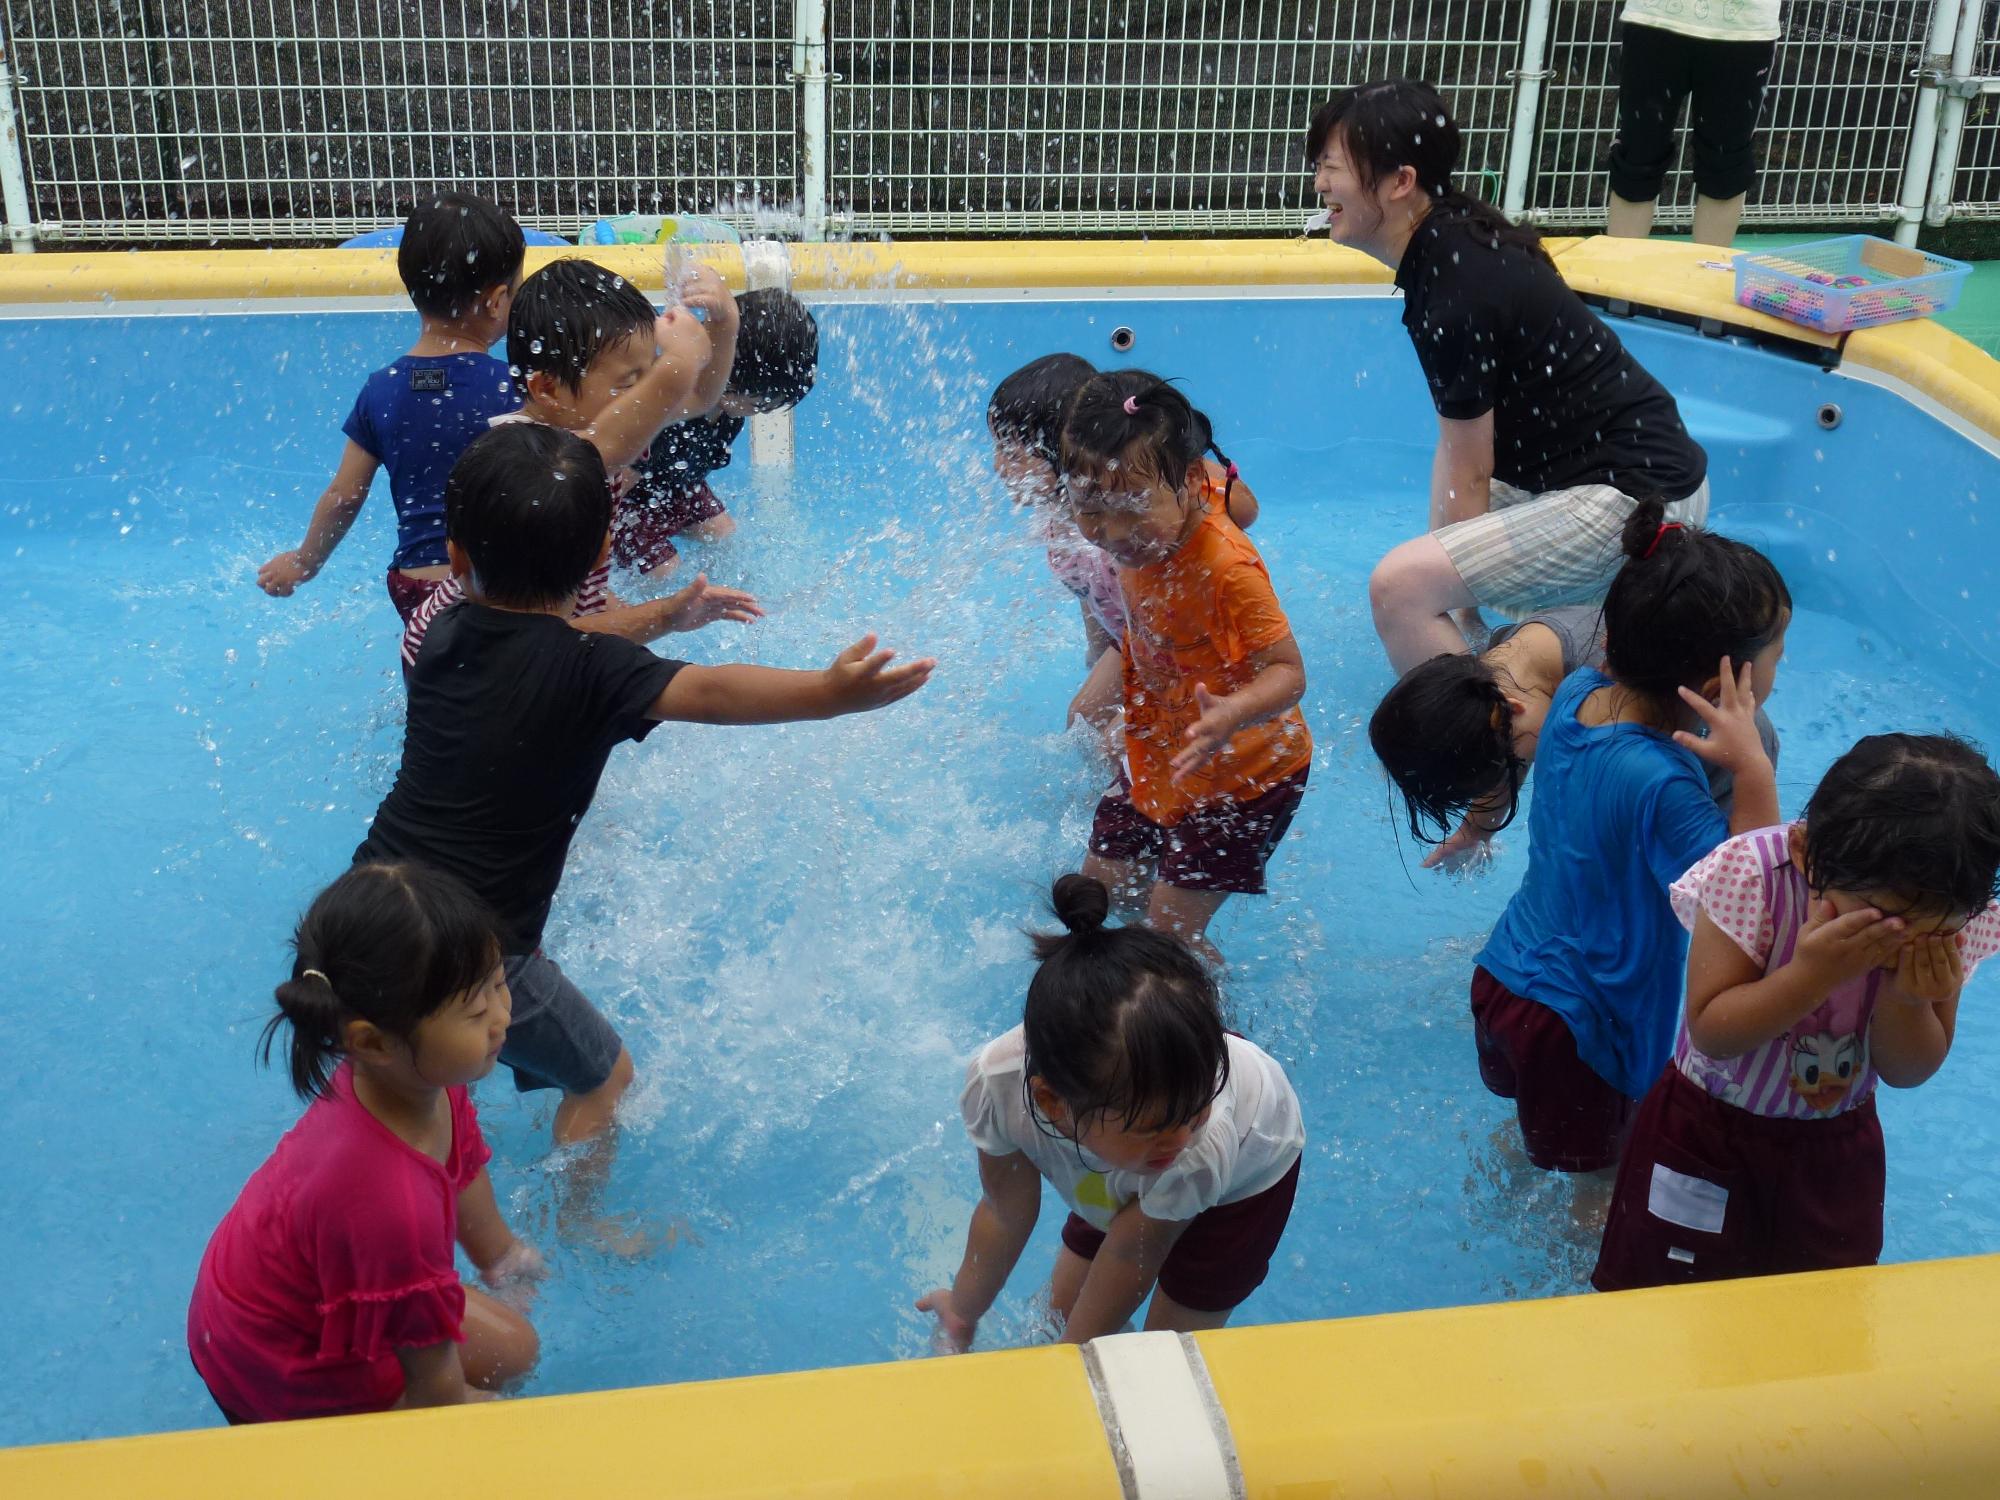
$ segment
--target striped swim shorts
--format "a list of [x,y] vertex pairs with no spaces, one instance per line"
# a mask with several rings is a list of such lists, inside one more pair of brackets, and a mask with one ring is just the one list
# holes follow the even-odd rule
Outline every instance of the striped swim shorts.
[[[1600,601],[1623,562],[1622,531],[1636,500],[1612,486],[1595,483],[1533,495],[1496,480],[1492,482],[1489,513],[1433,532],[1478,604],[1517,618],[1548,607]],[[1703,524],[1711,496],[1706,478],[1692,494],[1667,506],[1665,519],[1689,525]]]

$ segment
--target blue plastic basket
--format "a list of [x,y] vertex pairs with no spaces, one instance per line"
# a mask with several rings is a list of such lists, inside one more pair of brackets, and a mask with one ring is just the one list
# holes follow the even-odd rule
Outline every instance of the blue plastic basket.
[[1734,259],[1737,303],[1829,334],[1936,314],[1954,306],[1972,269],[1969,264],[1899,245],[1874,236],[1852,235],[1793,246],[1780,251],[1738,254]]

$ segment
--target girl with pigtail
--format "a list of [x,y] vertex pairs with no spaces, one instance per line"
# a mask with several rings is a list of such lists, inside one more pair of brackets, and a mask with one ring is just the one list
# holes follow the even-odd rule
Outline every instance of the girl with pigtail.
[[1212,503],[1203,452],[1214,440],[1208,423],[1171,384],[1142,370],[1100,373],[1081,387],[1069,407],[1060,447],[1064,501],[1084,538],[1115,562],[1128,622],[1118,662],[1124,720],[1124,773],[1097,806],[1084,873],[1107,884],[1128,910],[1220,963],[1205,928],[1230,893],[1263,894],[1268,860],[1290,825],[1306,787],[1312,739],[1298,708],[1306,683],[1302,658],[1261,556],[1228,515],[1226,481],[1222,505]]
[[[1099,372],[1079,355],[1060,353],[1039,357],[1009,374],[994,390],[986,411],[995,472],[1013,503],[1030,509],[1045,543],[1050,572],[1078,600],[1085,639],[1086,678],[1069,705],[1068,722],[1084,721],[1100,735],[1110,760],[1122,757],[1120,661],[1127,620],[1115,562],[1083,539],[1060,501],[1060,445],[1066,414],[1078,391]],[[1203,487],[1208,504],[1223,511],[1238,528],[1248,532],[1259,514],[1259,501],[1216,440],[1206,416],[1195,411],[1202,448]]]
[[[1481,1077],[1491,1092],[1514,1101],[1528,1160],[1544,1170],[1599,1174],[1615,1167],[1640,1098],[1665,1066],[1672,1046],[1686,938],[1668,897],[1674,882],[1727,837],[1777,822],[1776,778],[1757,726],[1757,708],[1772,688],[1791,615],[1790,593],[1770,560],[1746,544],[1667,520],[1660,500],[1638,503],[1622,535],[1626,557],[1604,604],[1605,667],[1582,666],[1562,680],[1541,721],[1526,875],[1477,959],[1470,992]],[[1717,806],[1703,763],[1734,774],[1734,802],[1727,819]]]
[[[511,1004],[493,915],[456,879],[417,863],[356,865],[319,895],[296,928],[293,976],[277,988],[278,1012],[263,1030],[264,1059],[286,1031],[289,1080],[310,1107],[249,1181],[216,1230],[201,1263],[187,1323],[191,1359],[231,1424],[485,1400],[532,1369],[539,1351],[536,1333],[519,1310],[543,1269],[538,1254],[511,1233],[499,1211],[468,1086],[492,1071],[507,1033]],[[453,1245],[461,1247],[499,1298],[460,1284]]]
[[1027,990],[1022,1024],[982,1046],[968,1068],[960,1109],[977,1153],[982,1193],[955,1281],[918,1299],[917,1308],[935,1316],[940,1347],[964,1352],[1010,1276],[1038,1220],[1045,1179],[1068,1208],[1047,1300],[1067,1342],[1080,1343],[1116,1331],[1144,1307],[1146,1329],[1187,1332],[1220,1327],[1265,1279],[1294,1205],[1305,1136],[1297,1097],[1278,1060],[1224,1027],[1215,981],[1207,966],[1179,940],[1142,926],[1106,926],[1111,897],[1101,881],[1071,873],[1055,881],[1050,900],[1064,932],[1032,935],[1038,966]]

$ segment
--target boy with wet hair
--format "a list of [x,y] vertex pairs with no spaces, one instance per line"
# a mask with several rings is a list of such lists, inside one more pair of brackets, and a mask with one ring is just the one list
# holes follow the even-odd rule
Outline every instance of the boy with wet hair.
[[[355,855],[357,862],[417,859],[458,876],[496,912],[514,1013],[500,1059],[513,1069],[519,1090],[562,1089],[553,1129],[559,1146],[604,1137],[633,1075],[633,1060],[614,1029],[542,949],[543,932],[569,847],[615,745],[645,739],[659,720],[745,725],[832,717],[883,707],[923,686],[933,662],[897,664],[867,635],[821,671],[787,671],[747,665],[697,666],[658,657],[634,641],[577,629],[570,616],[578,594],[608,552],[612,501],[602,457],[588,441],[551,423],[503,423],[472,442],[454,469],[447,489],[448,551],[462,599],[437,615],[409,670],[405,745],[396,778]],[[574,1224],[606,1162],[603,1149],[573,1171],[565,1212]],[[685,611],[685,629],[727,614],[708,600]]]
[[420,335],[406,355],[368,377],[343,427],[347,440],[335,474],[320,497],[301,546],[272,556],[258,571],[258,584],[269,595],[284,598],[319,572],[359,515],[378,468],[388,468],[399,538],[385,579],[391,601],[404,619],[447,577],[443,494],[447,475],[468,442],[518,401],[508,367],[486,352],[505,329],[525,258],[523,232],[509,213],[470,193],[446,192],[418,205],[405,223],[397,269],[421,320]]
[[636,480],[624,495],[614,517],[613,558],[619,565],[657,576],[672,570],[678,556],[673,538],[686,532],[708,542],[733,534],[736,525],[709,484],[709,475],[731,463],[731,449],[749,416],[787,410],[801,403],[816,381],[819,330],[809,309],[789,293],[778,289],[759,289],[736,296],[739,322],[735,362],[720,401],[711,412],[665,428],[635,465]]
[[[629,464],[643,453],[662,427],[716,405],[735,359],[738,311],[726,287],[714,269],[697,263],[680,289],[682,306],[660,313],[635,285],[592,261],[574,258],[554,261],[523,281],[512,303],[506,351],[523,399],[518,408],[490,418],[492,425],[537,424],[574,432],[596,449],[616,491],[631,482]],[[629,605],[609,591],[609,564],[601,558],[572,602],[573,624],[581,631],[617,634],[640,643],[688,626],[684,621],[719,600],[729,607],[728,618],[749,619],[759,612],[749,594],[709,587],[704,577],[670,597]],[[410,673],[432,620],[463,597],[462,582],[448,580],[409,620],[401,649],[405,674]]]

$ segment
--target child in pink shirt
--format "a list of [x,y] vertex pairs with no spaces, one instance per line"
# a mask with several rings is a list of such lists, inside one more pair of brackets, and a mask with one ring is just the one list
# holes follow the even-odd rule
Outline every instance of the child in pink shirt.
[[471,1402],[526,1374],[539,1354],[536,1333],[515,1306],[460,1284],[453,1249],[461,1245],[488,1285],[523,1302],[524,1282],[542,1274],[540,1258],[504,1224],[485,1167],[489,1157],[466,1086],[492,1071],[506,1034],[512,1007],[493,918],[463,884],[423,865],[356,865],[321,894],[298,926],[294,976],[276,990],[280,1011],[263,1032],[266,1059],[280,1027],[290,1025],[290,1080],[311,1106],[249,1181],[214,1233],[201,1264],[187,1319],[190,1357],[231,1424]]
[[1601,1290],[1873,1264],[1882,1247],[1885,1151],[1874,1099],[1876,1083],[1915,1088],[1936,1073],[1951,1048],[1961,988],[1980,961],[2000,950],[2000,777],[1971,746],[1950,737],[1890,734],[1866,737],[1836,762],[1813,794],[1802,822],[1744,833],[1697,862],[1671,889],[1674,911],[1691,930],[1686,1009],[1671,1064],[1645,1096],[1621,1165],[1594,1282]]

